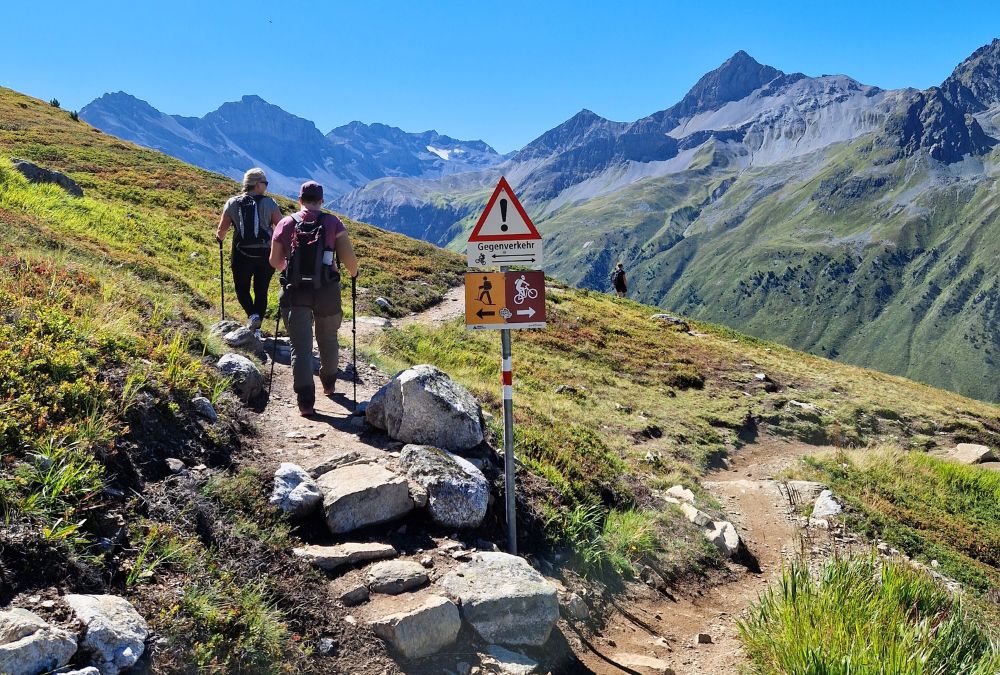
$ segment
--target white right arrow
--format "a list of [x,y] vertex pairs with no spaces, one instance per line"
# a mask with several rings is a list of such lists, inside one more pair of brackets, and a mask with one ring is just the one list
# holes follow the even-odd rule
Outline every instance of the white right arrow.
[[533,317],[536,312],[533,308],[529,307],[528,309],[524,310],[517,310],[517,315],[525,315],[529,317]]

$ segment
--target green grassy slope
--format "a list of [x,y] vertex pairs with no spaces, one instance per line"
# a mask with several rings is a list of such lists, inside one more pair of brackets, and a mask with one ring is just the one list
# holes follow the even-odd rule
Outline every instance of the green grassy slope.
[[[238,188],[232,181],[105,135],[44,102],[0,88],[0,519],[0,605],[54,586],[67,591],[124,593],[172,645],[156,657],[160,672],[233,672],[308,672],[306,653],[323,624],[323,579],[312,579],[290,559],[289,527],[267,506],[268,476],[252,473],[226,476],[254,428],[242,406],[222,395],[227,385],[209,365],[220,352],[204,328],[218,319],[218,250],[213,233],[223,201]],[[376,295],[388,297],[396,314],[424,308],[461,277],[462,259],[428,245],[348,220],[361,263],[360,311],[373,312]],[[54,185],[31,185],[11,166],[14,156],[66,173],[84,188],[84,198],[73,198]],[[219,473],[208,483],[184,476],[168,478],[167,456]],[[210,426],[195,415],[190,399],[200,392],[214,401],[222,421]],[[238,308],[228,282],[226,308]]]
[[986,400],[999,401],[1000,285],[996,262],[1000,253],[1000,200],[995,189],[999,152],[951,166],[937,164],[920,155],[904,157],[871,137],[833,146],[791,163],[740,171],[717,149],[707,144],[690,169],[668,177],[642,180],[612,194],[562,208],[537,223],[550,251],[551,273],[569,283],[605,290],[614,261],[624,259],[630,272],[632,297],[818,354],[912,378]]

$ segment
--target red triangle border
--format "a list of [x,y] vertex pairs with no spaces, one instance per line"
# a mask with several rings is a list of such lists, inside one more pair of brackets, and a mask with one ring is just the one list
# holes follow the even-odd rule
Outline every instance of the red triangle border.
[[[528,216],[516,195],[504,176],[501,176],[499,182],[468,239],[469,242],[493,241],[528,240],[541,239],[541,236]],[[511,199],[513,205],[529,229],[528,233],[512,235],[503,234],[497,235],[483,235],[479,234],[485,221],[495,204],[500,194],[505,189]]]

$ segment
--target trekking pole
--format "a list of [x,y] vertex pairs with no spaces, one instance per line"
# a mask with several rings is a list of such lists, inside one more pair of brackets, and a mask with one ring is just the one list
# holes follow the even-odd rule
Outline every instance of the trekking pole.
[[217,237],[219,247],[220,269],[220,299],[222,316],[222,320],[225,320],[224,284],[224,273],[223,250],[223,241]]
[[273,381],[276,357],[278,333],[280,328],[280,307],[276,313],[276,327],[274,335],[272,339],[272,345],[271,364],[270,375],[268,385],[268,390],[269,396],[273,388]]
[[357,413],[357,385],[358,377],[356,347],[356,309],[357,281],[356,273],[351,279],[352,315],[352,350],[353,372],[353,392],[354,412]]

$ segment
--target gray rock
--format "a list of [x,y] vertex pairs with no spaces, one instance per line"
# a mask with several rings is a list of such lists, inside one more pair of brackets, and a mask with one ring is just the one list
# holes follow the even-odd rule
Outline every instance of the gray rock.
[[67,664],[77,650],[77,641],[70,633],[49,624],[40,617],[29,611],[21,608],[14,608],[0,612],[0,672],[9,675],[34,675],[59,668]]
[[77,183],[63,173],[41,167],[27,160],[12,158],[13,167],[19,172],[32,184],[40,184],[49,183],[57,185],[63,189],[70,195],[74,197],[83,197],[83,191]]
[[952,460],[960,463],[969,465],[997,461],[997,457],[989,447],[983,445],[967,443],[960,443],[948,453],[948,458]]
[[449,599],[439,596],[431,596],[415,608],[375,619],[371,623],[374,632],[405,658],[419,658],[431,655],[454,643],[461,627],[461,621],[458,609]]
[[307,516],[318,508],[323,498],[318,486],[309,474],[299,466],[291,463],[282,463],[275,473],[274,478],[273,490],[269,502],[284,512],[297,517]]
[[176,458],[167,458],[165,461],[167,465],[169,471],[173,474],[179,474],[186,471],[186,467],[185,463],[181,460]]
[[209,328],[209,332],[217,337],[221,337],[243,326],[238,322],[231,320],[223,320],[214,324]]
[[571,593],[563,599],[562,606],[567,616],[572,619],[578,621],[583,621],[589,618],[590,612],[588,605],[578,593]]
[[427,570],[417,562],[406,560],[394,560],[377,563],[369,568],[366,577],[366,584],[371,591],[391,595],[396,595],[422,586],[428,582]]
[[814,501],[827,486],[822,483],[813,481],[791,480],[786,483],[790,496],[794,503],[799,504],[803,504]]
[[392,438],[406,443],[425,444],[460,452],[478,446],[483,441],[482,412],[477,401],[465,388],[451,380],[445,373],[431,365],[419,365],[400,372],[372,398],[366,411],[366,418],[370,424],[386,430]]
[[309,468],[308,472],[314,479],[318,478],[324,474],[339,468],[355,464],[369,463],[372,461],[362,457],[360,453],[354,450],[351,450],[346,452],[326,458],[316,465]]
[[232,348],[243,348],[255,351],[261,347],[261,341],[254,336],[254,331],[246,327],[242,326],[222,336],[223,341]]
[[549,583],[522,558],[499,552],[480,552],[473,555],[471,561],[461,565],[437,582],[452,597],[459,601],[462,616],[485,641],[507,645],[526,645],[541,646],[546,642],[553,627],[559,618],[559,607],[556,588]]
[[217,365],[222,374],[231,379],[235,390],[243,401],[249,401],[260,395],[263,390],[263,377],[257,366],[249,359],[244,356],[229,352],[221,357]]
[[317,480],[317,484],[324,495],[323,506],[328,528],[335,534],[342,534],[359,528],[392,520],[404,515],[413,509],[413,502],[409,494],[407,481],[378,465],[361,464],[343,467],[324,474]]
[[823,490],[817,498],[815,502],[811,518],[816,519],[825,519],[840,514],[843,510],[841,504],[838,503],[830,490]]
[[667,490],[666,494],[677,500],[691,504],[695,504],[695,498],[694,494],[691,490],[680,485],[675,485]]
[[685,502],[681,502],[680,507],[687,519],[692,523],[700,527],[708,527],[712,525],[712,520],[710,516],[691,505]]
[[101,675],[100,669],[90,666],[80,669],[58,671],[57,675]]
[[358,584],[342,592],[338,599],[346,606],[349,607],[355,606],[368,601],[369,597],[369,589],[363,584]]
[[485,517],[489,498],[489,485],[483,473],[466,460],[456,455],[432,446],[410,444],[403,447],[400,459],[401,466],[406,469],[408,480],[422,487],[427,493],[427,509],[433,521],[442,526],[455,528],[478,527]]
[[144,652],[144,643],[150,632],[145,621],[128,601],[121,597],[110,595],[66,595],[65,600],[84,626],[79,648],[91,651],[91,665],[98,667],[103,675],[116,675],[122,670],[134,666]]
[[711,635],[706,633],[699,633],[696,637],[696,642],[699,644],[712,644],[713,640]]
[[733,557],[739,551],[740,543],[740,538],[734,526],[729,521],[717,521],[704,529],[705,537],[724,555],[728,557]]
[[390,308],[391,304],[386,298],[379,296],[374,300],[375,304],[384,308]]
[[429,497],[427,490],[424,486],[419,483],[412,481],[408,481],[410,494],[416,508],[424,508],[427,506]]
[[331,546],[309,545],[293,549],[293,555],[306,560],[317,567],[327,571],[331,571],[339,567],[388,558],[394,558],[397,554],[396,548],[388,544],[374,543],[355,543],[350,542]]
[[197,413],[202,417],[214,423],[218,421],[218,416],[212,404],[209,399],[203,396],[199,396],[192,399],[192,403]]
[[482,665],[491,673],[498,673],[506,675],[529,675],[539,672],[539,663],[533,659],[523,654],[506,649],[498,645],[490,645],[481,659]]

